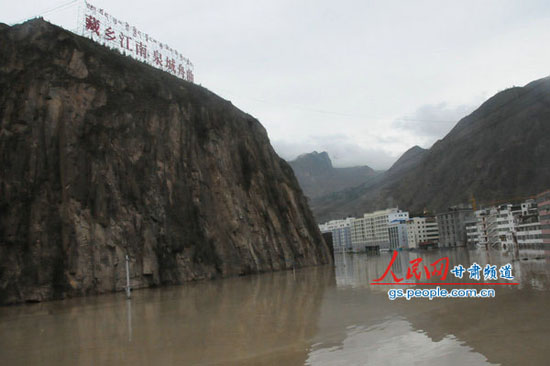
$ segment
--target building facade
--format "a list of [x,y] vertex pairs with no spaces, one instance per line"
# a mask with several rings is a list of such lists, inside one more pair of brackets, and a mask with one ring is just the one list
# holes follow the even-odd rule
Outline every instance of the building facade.
[[415,217],[408,220],[407,224],[408,244],[410,249],[418,248],[424,245],[428,244],[433,245],[437,245],[439,241],[439,230],[436,217]]
[[486,246],[488,243],[488,231],[487,229],[488,217],[490,214],[490,209],[481,209],[476,211],[475,212],[475,218],[477,225],[477,244],[480,246]]
[[362,218],[353,219],[351,223],[351,239],[353,250],[357,252],[375,249],[386,250],[390,249],[388,225],[392,222],[408,219],[408,212],[404,212],[396,208],[391,208],[384,210],[377,211],[370,213],[365,213]]
[[527,217],[528,216],[538,215],[538,206],[535,199],[530,199],[520,204],[521,210],[521,216]]
[[[497,221],[498,223],[499,236],[501,243],[505,243],[508,245],[512,245],[514,244],[513,240],[509,240],[510,237],[509,232],[516,232],[519,221],[523,217],[522,212],[524,212],[521,204],[508,204],[499,207],[499,216]],[[526,209],[525,211],[526,213],[530,210]]]
[[538,208],[539,220],[541,228],[541,237],[543,246],[550,245],[550,189],[537,195],[536,199]]
[[474,214],[470,208],[451,208],[446,212],[437,214],[436,216],[439,230],[439,247],[450,247],[465,246],[467,243],[467,237],[465,227],[465,222],[473,220]]
[[470,246],[477,246],[479,243],[479,234],[477,220],[470,220],[465,222],[465,228],[467,240],[467,245]]
[[[541,237],[540,226],[538,216],[537,205],[534,200],[528,200],[523,203],[515,205],[513,204],[505,204],[475,211],[475,215],[477,223],[476,228],[477,243],[479,246],[492,247],[500,247],[505,249],[517,242],[520,248],[525,247],[533,247],[540,245]],[[472,233],[472,241],[475,240]],[[467,233],[470,229],[467,226]]]
[[541,225],[539,218],[538,206],[535,200],[530,199],[521,204],[521,214],[515,217],[515,222],[516,226],[514,231],[516,236],[515,240],[517,241],[519,248],[534,249],[538,249],[542,247],[543,243]]
[[388,225],[389,246],[391,250],[404,249],[409,249],[408,240],[407,222],[404,220],[396,222],[396,220]]
[[533,222],[529,222],[518,224],[516,230],[516,238],[519,248],[530,249],[536,249],[541,247],[543,243],[541,225],[537,220]]
[[325,233],[329,232],[332,234],[332,238],[333,248],[335,252],[348,251],[352,251],[351,232],[351,225],[353,218],[348,218],[343,220],[333,220],[319,226],[320,232]]

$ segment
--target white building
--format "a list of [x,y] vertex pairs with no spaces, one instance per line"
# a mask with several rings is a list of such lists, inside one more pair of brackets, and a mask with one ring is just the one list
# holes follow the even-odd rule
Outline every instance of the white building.
[[[540,226],[538,221],[537,208],[536,204],[534,200],[528,200],[519,205],[506,204],[479,210],[475,212],[477,222],[476,229],[477,244],[481,246],[499,246],[504,249],[514,244],[514,234],[520,247],[533,247],[542,242]],[[474,235],[472,230],[472,236]]]
[[320,231],[324,233],[326,232],[330,232],[335,229],[345,227],[349,227],[351,224],[351,222],[354,218],[351,217],[346,219],[340,220],[332,220],[320,225],[319,226]]
[[516,238],[519,248],[530,249],[538,249],[543,247],[542,224],[539,219],[538,208],[534,200],[530,200],[523,204],[522,205],[522,215],[517,218],[515,232]]
[[394,221],[388,225],[389,245],[390,249],[394,250],[399,249],[405,249],[409,248],[408,241],[408,236],[407,225],[406,221],[402,220],[403,221]]
[[470,245],[476,245],[476,247],[479,243],[479,234],[477,220],[473,219],[468,221],[467,222],[466,220],[465,225],[467,240],[467,244]]
[[395,208],[392,208],[384,210],[377,211],[370,213],[365,213],[362,218],[353,219],[351,223],[351,239],[354,252],[355,251],[363,251],[372,248],[385,249],[389,249],[389,236],[388,227],[389,223],[404,220],[408,220],[408,212],[404,212]]
[[407,220],[407,225],[408,245],[411,249],[415,248],[419,248],[421,243],[424,244],[433,244],[437,245],[439,238],[439,232],[438,225],[437,221],[435,217],[415,217]]
[[[509,210],[505,210],[501,213],[497,207],[489,207],[491,208],[481,209],[476,211],[475,216],[477,220],[477,244],[484,246],[494,246],[501,242],[500,241],[506,237],[506,232],[509,232],[513,225],[513,217],[511,218],[512,224],[510,227]],[[470,230],[474,230],[470,228]]]
[[487,232],[488,217],[490,213],[490,209],[481,209],[476,211],[475,210],[475,215],[477,223],[477,243],[481,246],[485,246],[488,242],[488,230]]
[[330,232],[332,234],[333,246],[334,251],[338,252],[343,251],[352,251],[351,234],[351,224],[354,219],[350,217],[343,220],[332,220],[326,223],[319,225],[319,228],[322,233]]
[[496,221],[497,221],[497,235],[496,242],[502,244],[510,245],[514,243],[511,235],[508,234],[516,230],[517,221],[522,212],[522,208],[521,205],[504,204],[506,205],[501,205],[497,208],[498,214]]
[[534,199],[530,199],[525,201],[525,202],[521,204],[521,216],[525,217],[528,216],[538,215],[538,209],[536,201]]
[[516,230],[516,236],[519,248],[528,248],[535,249],[541,247],[543,242],[542,237],[542,233],[541,226],[540,222],[532,222],[530,223],[518,224]]

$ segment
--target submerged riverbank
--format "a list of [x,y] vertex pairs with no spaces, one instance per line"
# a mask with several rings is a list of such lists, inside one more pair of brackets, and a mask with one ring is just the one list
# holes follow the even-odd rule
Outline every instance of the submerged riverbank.
[[[136,291],[129,302],[123,293],[11,307],[0,308],[0,363],[60,365],[91,364],[158,364],[313,365],[386,364],[388,359],[398,366],[417,362],[424,365],[487,365],[491,364],[512,365],[522,364],[545,365],[550,356],[546,336],[550,331],[550,313],[546,310],[550,299],[550,251],[521,252],[521,258],[540,258],[516,261],[508,255],[495,251],[456,249],[415,253],[399,252],[403,264],[420,257],[428,264],[444,256],[449,258],[450,266],[491,263],[497,265],[512,263],[518,285],[495,286],[496,297],[488,299],[436,299],[388,300],[387,289],[398,287],[370,285],[384,273],[392,256],[388,252],[371,258],[364,255],[336,255],[336,265],[186,284],[181,286]],[[530,352],[517,352],[527,348]]]

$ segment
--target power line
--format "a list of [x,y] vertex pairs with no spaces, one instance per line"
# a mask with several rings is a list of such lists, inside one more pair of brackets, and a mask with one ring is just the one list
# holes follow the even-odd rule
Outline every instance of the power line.
[[[245,97],[243,98],[270,105],[283,104],[293,108],[317,113],[335,115],[339,116],[371,120],[385,120],[382,118],[350,113],[317,109],[302,105],[289,103],[274,103],[270,101],[252,97]],[[71,0],[67,2],[44,10],[30,18],[23,18],[12,24],[16,24],[26,20],[40,16],[72,7],[76,3],[83,0]],[[433,120],[417,119],[404,117],[402,118],[395,118],[391,120],[396,121],[421,122],[434,123],[454,123],[457,121],[441,120]],[[240,97],[229,91],[221,89],[219,89],[225,92],[236,97]]]
[[82,0],[72,0],[56,6],[55,7],[46,9],[33,16],[24,18],[12,23],[13,24],[11,25],[20,23],[29,19],[36,18],[36,17],[45,15],[55,11],[63,10],[69,8],[74,4]]
[[[368,120],[383,120],[388,118],[382,118],[373,116],[369,116],[344,112],[333,111],[327,110],[323,110],[301,105],[292,103],[276,103],[269,101],[253,97],[244,97],[244,99],[248,99],[254,101],[271,105],[285,105],[297,109],[319,113],[324,114],[336,115],[338,116],[356,118]],[[458,122],[455,120],[434,120],[420,119],[403,117],[401,118],[395,118],[390,120],[395,121],[420,122],[435,123],[445,123],[449,124]],[[227,90],[218,89],[224,92],[238,98],[242,98]]]
[[[243,97],[247,99],[271,105],[282,104],[298,109],[324,114],[336,115],[338,116],[374,120],[372,119],[380,120],[384,118],[349,113],[326,110],[323,110],[297,104],[285,103],[274,103],[270,101],[252,97]],[[65,3],[44,10],[30,18],[23,18],[12,24],[16,24],[26,20],[40,16],[72,7],[73,5],[82,0],[72,0]],[[416,119],[404,117],[402,118],[396,118],[392,120],[397,121],[422,122],[435,123],[454,123],[457,121],[439,120],[434,120]],[[233,93],[226,90],[219,89],[231,95],[238,97]]]

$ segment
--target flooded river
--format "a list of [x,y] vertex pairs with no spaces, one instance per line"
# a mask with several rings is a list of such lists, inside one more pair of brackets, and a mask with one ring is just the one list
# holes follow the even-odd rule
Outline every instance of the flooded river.
[[393,268],[395,274],[403,278],[411,260],[421,256],[426,264],[448,256],[451,268],[458,263],[467,268],[471,263],[503,265],[511,262],[516,285],[494,286],[496,297],[486,299],[401,299],[389,301],[387,291],[391,288],[412,288],[408,286],[376,286],[369,284],[384,273],[391,258],[389,253],[368,257],[364,255],[336,255],[336,267],[328,266],[269,274],[196,283],[175,287],[135,291],[130,302],[123,293],[29,305],[0,308],[0,365],[520,365],[550,365],[550,251],[533,251],[516,254],[493,251],[457,249],[445,251],[436,250],[422,253],[400,252]]

